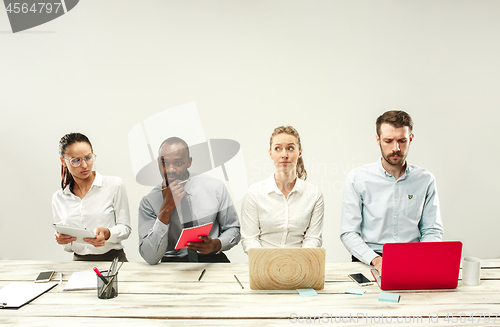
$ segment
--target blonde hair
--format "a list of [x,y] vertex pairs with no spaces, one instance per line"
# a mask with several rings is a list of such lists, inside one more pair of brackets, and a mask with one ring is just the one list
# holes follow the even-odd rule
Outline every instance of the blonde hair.
[[[276,128],[275,128],[270,138],[270,150],[272,147],[273,137],[279,134],[284,133],[295,136],[300,151],[301,147],[300,137],[299,134],[296,129],[291,126],[280,126]],[[296,170],[297,176],[297,177],[303,180],[307,180],[307,173],[304,166],[304,162],[302,156],[298,158]]]

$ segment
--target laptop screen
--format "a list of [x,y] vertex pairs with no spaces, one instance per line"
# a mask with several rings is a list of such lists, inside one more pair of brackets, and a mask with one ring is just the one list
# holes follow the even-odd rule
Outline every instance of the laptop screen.
[[452,241],[450,242],[427,242],[405,243],[388,243],[384,244],[383,249],[381,285],[381,289],[385,290],[422,289],[448,289],[457,287],[461,255],[462,243],[458,241]]

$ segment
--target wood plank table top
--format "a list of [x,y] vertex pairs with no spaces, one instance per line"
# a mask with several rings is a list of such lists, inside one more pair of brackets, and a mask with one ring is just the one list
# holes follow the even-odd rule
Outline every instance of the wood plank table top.
[[[16,261],[6,260],[0,262],[0,288],[14,281],[33,281],[40,271],[56,270],[54,280],[59,280],[59,273],[63,272],[63,283],[18,310],[0,309],[0,325],[59,326],[76,326],[94,324],[114,326],[272,326],[296,324],[301,325],[315,324],[353,326],[368,326],[394,324],[409,326],[441,325],[456,326],[500,326],[500,259],[481,260],[481,284],[477,286],[464,286],[460,280],[457,289],[441,290],[396,291],[401,296],[399,303],[382,302],[377,300],[381,291],[377,285],[362,287],[366,291],[363,296],[344,294],[348,288],[360,288],[347,277],[347,273],[360,272],[371,278],[370,267],[360,263],[326,263],[325,288],[313,297],[302,297],[294,290],[259,291],[249,289],[248,264],[194,263],[162,263],[154,266],[135,262],[125,263],[119,272],[118,279],[119,296],[113,299],[103,300],[97,298],[96,290],[76,291],[62,291],[72,272],[90,270],[95,266],[102,270],[109,268],[109,263],[82,262]],[[204,268],[206,271],[201,281],[197,281]],[[242,282],[243,290],[237,282],[234,275]]]

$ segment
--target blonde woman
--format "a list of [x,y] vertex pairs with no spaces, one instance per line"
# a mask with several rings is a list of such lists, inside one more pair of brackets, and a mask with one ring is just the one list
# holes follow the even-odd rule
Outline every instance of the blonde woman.
[[275,166],[275,171],[272,176],[260,182],[250,186],[242,206],[241,222],[242,245],[245,252],[250,248],[268,247],[272,248],[287,247],[321,247],[322,243],[323,214],[324,208],[323,196],[317,187],[305,181],[307,176],[302,155],[302,148],[298,132],[291,126],[280,126],[275,129],[271,136],[269,154]]

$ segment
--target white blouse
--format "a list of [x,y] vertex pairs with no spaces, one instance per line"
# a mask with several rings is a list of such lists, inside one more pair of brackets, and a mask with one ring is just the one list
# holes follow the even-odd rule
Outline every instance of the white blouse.
[[240,222],[243,248],[246,253],[249,248],[268,247],[272,248],[287,247],[322,247],[322,238],[324,203],[322,194],[316,186],[297,178],[294,187],[288,197],[284,196],[277,186],[273,174],[271,177],[250,186],[243,202]]
[[55,223],[75,227],[85,228],[93,232],[96,227],[104,227],[110,229],[110,237],[102,247],[95,247],[88,243],[82,243],[74,242],[64,245],[63,248],[69,252],[74,252],[80,255],[95,254],[103,254],[113,249],[119,250],[123,248],[121,241],[127,239],[131,232],[129,206],[125,187],[121,179],[117,177],[103,176],[96,172],[96,175],[92,186],[86,195],[81,199],[72,193],[68,185],[64,190],[60,189],[53,194],[52,201],[52,205]]

